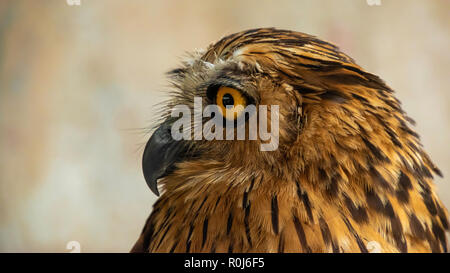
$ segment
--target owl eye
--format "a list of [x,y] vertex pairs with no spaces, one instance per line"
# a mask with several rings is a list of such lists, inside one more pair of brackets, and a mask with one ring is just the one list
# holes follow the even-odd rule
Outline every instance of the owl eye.
[[222,86],[217,90],[216,99],[215,97],[216,103],[220,109],[222,114],[225,118],[233,120],[237,118],[244,110],[247,105],[247,101],[245,96],[243,96],[241,92],[235,89],[226,86]]

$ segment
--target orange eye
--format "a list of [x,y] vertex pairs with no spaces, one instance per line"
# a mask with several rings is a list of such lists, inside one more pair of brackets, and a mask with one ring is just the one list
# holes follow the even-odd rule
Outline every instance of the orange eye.
[[241,93],[241,92],[235,89],[223,86],[218,89],[216,96],[216,104],[218,105],[222,115],[226,118],[231,120],[235,120],[244,110],[247,105],[247,101],[245,97]]

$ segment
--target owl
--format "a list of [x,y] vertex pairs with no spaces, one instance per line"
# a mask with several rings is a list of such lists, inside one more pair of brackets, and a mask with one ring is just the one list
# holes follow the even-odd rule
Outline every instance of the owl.
[[[422,252],[447,252],[448,214],[436,193],[433,176],[443,176],[423,148],[418,135],[410,126],[415,122],[405,114],[393,92],[379,77],[364,70],[333,44],[304,33],[270,28],[248,30],[227,36],[212,44],[205,50],[191,53],[179,67],[167,73],[172,87],[157,127],[144,149],[142,164],[145,180],[152,191],[159,196],[132,252]],[[182,111],[190,114],[179,126]],[[209,106],[213,107],[207,116],[202,110]],[[175,116],[173,109],[182,109]]]

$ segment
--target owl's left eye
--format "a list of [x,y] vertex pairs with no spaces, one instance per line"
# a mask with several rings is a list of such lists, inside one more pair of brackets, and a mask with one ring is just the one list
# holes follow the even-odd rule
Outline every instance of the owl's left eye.
[[237,118],[244,110],[247,105],[247,100],[245,96],[239,91],[235,89],[230,87],[223,86],[218,88],[215,98],[215,102],[219,107],[222,114],[225,118],[233,120]]

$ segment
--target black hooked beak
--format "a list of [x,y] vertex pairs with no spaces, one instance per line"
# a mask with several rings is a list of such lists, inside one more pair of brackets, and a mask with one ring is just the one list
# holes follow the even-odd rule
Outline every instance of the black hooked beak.
[[171,133],[171,127],[173,122],[170,120],[166,120],[153,134],[147,143],[143,155],[142,164],[144,176],[147,184],[151,190],[155,195],[159,196],[157,184],[158,179],[167,175],[174,169],[174,164],[183,158],[186,150],[186,141],[182,140],[178,141],[173,139]]

